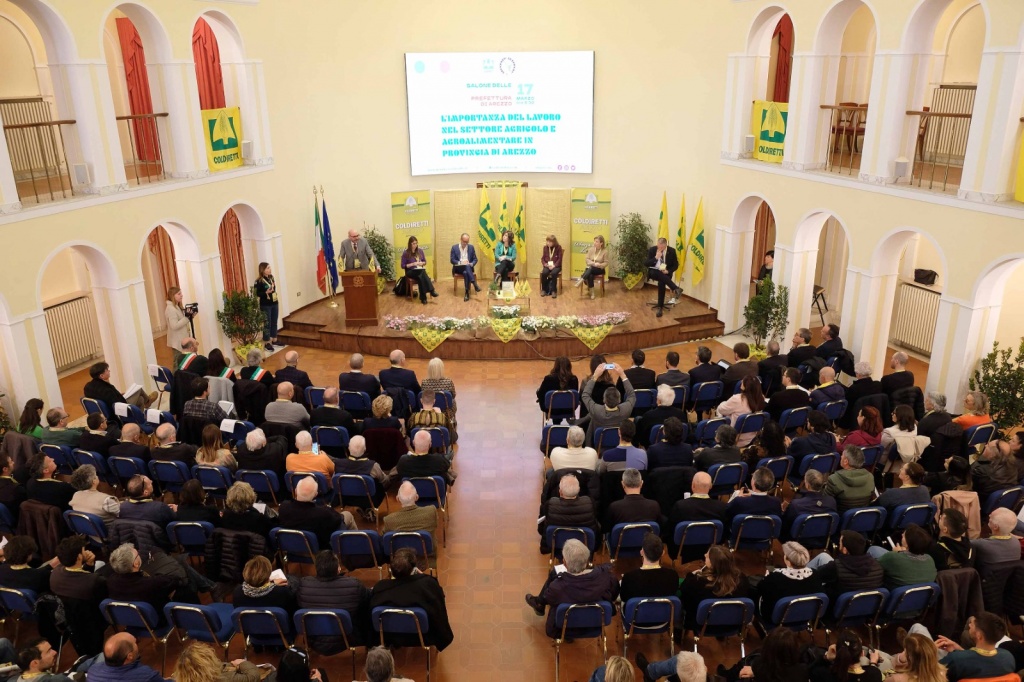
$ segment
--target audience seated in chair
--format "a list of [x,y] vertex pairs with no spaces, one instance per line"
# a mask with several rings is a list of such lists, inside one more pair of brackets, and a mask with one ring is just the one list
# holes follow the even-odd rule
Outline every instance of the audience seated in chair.
[[[589,419],[587,427],[587,443],[594,445],[594,436],[597,428],[616,428],[630,418],[636,399],[634,391],[631,384],[620,366],[615,364],[613,369],[606,369],[603,365],[598,367],[593,374],[584,384],[581,395],[581,402],[586,407]],[[592,396],[600,378],[607,373],[612,381],[617,378],[623,382],[625,393],[624,399],[612,385],[603,392],[603,404],[599,404]]]
[[756,597],[755,602],[762,622],[772,622],[771,617],[776,603],[784,598],[821,592],[823,588],[821,576],[807,566],[810,559],[808,550],[799,543],[791,541],[782,545],[785,567],[772,570],[757,586],[755,590]]
[[825,486],[827,482],[827,474],[814,469],[808,469],[803,478],[801,487],[797,490],[786,508],[782,518],[782,535],[788,539],[788,534],[796,518],[803,514],[814,514],[826,512],[837,512],[837,504],[835,499],[823,492]]
[[[395,551],[391,558],[390,565],[391,578],[379,581],[373,588],[370,599],[370,609],[381,607],[396,607],[401,608],[416,607],[425,609],[430,629],[423,636],[425,643],[442,651],[452,643],[454,636],[449,622],[444,592],[435,577],[416,570],[416,555],[411,549],[402,548]],[[415,635],[392,635],[388,637],[394,645],[419,646],[419,638]]]
[[665,547],[660,538],[653,533],[648,533],[644,536],[641,556],[643,565],[624,574],[621,582],[620,597],[623,604],[633,598],[676,596],[679,589],[679,577],[674,568],[660,566],[660,561]]
[[339,530],[356,530],[357,526],[352,514],[347,511],[338,512],[326,505],[318,505],[315,501],[318,490],[317,482],[310,477],[305,477],[296,484],[294,499],[282,502],[279,509],[278,526],[284,528],[312,532],[316,535],[319,547],[329,547],[332,533]]
[[156,610],[160,623],[164,623],[164,606],[170,601],[185,601],[175,591],[182,586],[176,578],[170,575],[155,575],[143,572],[144,559],[132,544],[122,544],[110,553],[109,561],[112,571],[106,579],[109,598],[130,602],[144,602],[150,604]]
[[381,387],[377,377],[372,374],[363,374],[364,360],[363,354],[355,353],[350,356],[349,363],[350,371],[339,374],[338,384],[339,390],[351,392],[363,392],[367,393],[371,401],[380,395]]
[[21,671],[19,675],[10,678],[12,682],[72,682],[70,676],[57,672],[58,660],[58,650],[53,648],[45,638],[38,638],[30,641],[28,645],[18,651],[16,662]]
[[684,621],[684,629],[698,633],[697,615],[700,602],[709,599],[748,598],[751,591],[749,581],[736,564],[734,555],[724,545],[714,545],[708,549],[704,557],[704,564],[698,569],[684,576],[679,591],[685,616]]
[[179,461],[184,463],[189,469],[196,464],[195,457],[196,448],[189,444],[178,442],[176,428],[171,424],[161,424],[155,431],[158,444],[150,449],[150,459],[160,461]]
[[824,489],[824,493],[833,497],[837,504],[837,511],[841,514],[851,509],[867,506],[873,497],[875,485],[873,475],[868,471],[864,469],[864,454],[862,449],[856,446],[848,446],[843,449],[840,459],[839,470],[830,475]]
[[758,372],[763,385],[767,387],[765,393],[767,398],[780,388],[782,372],[788,367],[788,354],[780,354],[781,349],[779,342],[773,339],[766,344],[766,357],[758,362]]
[[53,459],[44,453],[40,452],[33,456],[29,463],[30,477],[26,484],[27,499],[36,501],[56,507],[63,513],[69,509],[70,502],[76,491],[74,487],[56,478],[57,465]]
[[976,553],[976,562],[978,566],[991,565],[1009,561],[1017,561],[1021,559],[1020,537],[1013,535],[1017,522],[1017,518],[1011,510],[1004,508],[998,508],[991,512],[988,519],[988,526],[991,534],[986,538],[974,540],[971,544]]
[[[722,375],[724,371],[720,365],[716,364],[712,364],[712,350],[706,346],[701,345],[697,347],[696,358],[697,364],[688,371],[689,381],[689,385],[694,387],[702,383],[722,381]],[[678,363],[678,354],[671,350],[669,355],[674,354]]]
[[[352,619],[355,636],[349,640],[352,646],[371,643],[369,623],[369,601],[371,592],[357,579],[343,574],[341,566],[336,555],[330,549],[321,549],[314,558],[315,575],[301,578],[298,589],[297,600],[299,609],[342,609],[348,611]],[[310,647],[322,655],[332,655],[343,651],[343,640],[339,637],[320,637],[310,637]]]
[[619,471],[629,468],[641,470],[646,470],[648,465],[647,453],[642,449],[634,446],[633,441],[636,435],[636,426],[632,420],[625,420],[618,426],[619,440],[618,446],[603,451],[601,458],[604,471]]
[[271,389],[276,382],[275,378],[270,371],[260,367],[263,360],[263,351],[258,348],[252,348],[247,354],[246,362],[247,366],[242,368],[239,373],[242,379],[258,382]]
[[273,471],[279,477],[279,482],[283,483],[283,477],[286,470],[285,465],[289,447],[286,439],[282,436],[273,436],[268,438],[261,428],[256,428],[247,434],[244,440],[237,445],[236,458],[239,470],[266,470]]
[[845,390],[845,398],[848,403],[847,411],[839,421],[839,425],[847,429],[855,428],[856,407],[859,400],[867,396],[880,394],[884,393],[880,382],[872,378],[873,369],[869,363],[862,361],[854,364],[855,379]]
[[266,421],[293,425],[302,429],[310,429],[310,416],[305,407],[300,403],[294,402],[295,388],[290,382],[285,381],[277,384],[277,399],[266,406],[265,413]]
[[827,360],[843,349],[843,343],[840,337],[840,329],[838,325],[832,324],[826,324],[821,328],[820,333],[821,342],[815,350],[815,355],[823,360]]
[[666,354],[665,367],[666,371],[656,377],[655,382],[656,386],[666,385],[670,387],[689,387],[692,383],[690,374],[686,372],[680,371],[678,367],[680,360],[679,354],[674,351],[670,351]]
[[108,434],[108,420],[101,413],[91,413],[86,416],[87,430],[80,436],[77,448],[97,453],[105,457],[109,456],[109,449],[120,441],[115,437]]
[[313,440],[309,431],[300,431],[295,438],[295,444],[296,452],[287,455],[285,462],[286,472],[320,472],[329,479],[335,472],[334,460],[325,453],[316,454],[313,450]]
[[609,504],[606,514],[609,529],[619,523],[656,522],[660,524],[661,518],[660,505],[654,500],[648,499],[642,496],[641,491],[644,482],[640,472],[634,468],[628,468],[623,471],[621,484],[626,496]]
[[683,423],[675,417],[668,417],[662,426],[661,436],[658,442],[651,444],[647,450],[647,469],[652,470],[660,467],[679,466],[693,466],[693,448],[683,440]]
[[293,384],[296,400],[308,410],[312,407],[306,403],[305,389],[313,386],[312,382],[307,372],[298,369],[299,355],[297,351],[289,350],[284,355],[285,366],[277,371],[275,378],[277,382],[287,382]]
[[589,569],[590,551],[583,543],[576,539],[569,539],[563,547],[562,552],[565,571],[560,573],[553,568],[549,571],[548,578],[537,595],[527,594],[525,599],[538,616],[543,616],[545,607],[549,607],[545,628],[546,635],[553,638],[562,636],[555,626],[555,614],[557,607],[563,604],[576,604],[615,600],[620,590],[619,581],[611,571],[611,563],[599,564]]
[[726,527],[730,527],[732,522],[737,516],[746,514],[782,516],[782,506],[781,499],[769,494],[775,486],[775,476],[767,467],[761,467],[754,471],[751,478],[752,488],[745,488],[734,493],[725,510],[725,519]]
[[415,428],[443,427],[448,430],[450,439],[453,431],[452,425],[446,414],[439,408],[435,406],[436,395],[434,391],[429,389],[425,389],[421,392],[420,399],[422,409],[412,413],[406,422],[406,430],[410,433]]
[[924,485],[925,473],[923,467],[916,462],[909,462],[902,467],[897,475],[899,486],[887,489],[875,500],[874,505],[884,507],[891,519],[895,509],[901,505],[930,502],[931,494],[928,488]]
[[[675,557],[678,553],[679,549],[674,540],[674,529],[680,522],[717,520],[724,522],[727,506],[727,502],[717,499],[711,499],[708,494],[712,486],[712,480],[709,474],[703,472],[699,472],[694,475],[691,485],[692,494],[687,498],[678,500],[673,506],[670,512],[668,522],[664,529],[663,535],[669,546],[670,556]],[[682,558],[684,562],[693,560],[701,556],[707,551],[707,547],[688,547]]]
[[993,492],[1015,486],[1018,482],[1016,461],[1011,451],[1010,445],[1005,441],[995,438],[986,444],[981,454],[971,467],[973,486],[983,504]]
[[[643,350],[635,349],[631,354],[633,365],[624,370],[624,374],[629,380],[635,390],[648,389],[654,389],[657,385],[657,377],[654,370],[644,367],[646,356]],[[624,388],[620,380],[617,384],[620,393],[624,392]]]
[[20,590],[27,589],[34,591],[38,595],[50,592],[50,578],[52,570],[59,565],[59,559],[55,557],[36,566],[29,564],[36,561],[39,550],[36,540],[29,535],[16,535],[11,537],[4,549],[4,562],[0,564],[0,584],[7,588]]
[[782,390],[776,391],[768,401],[767,410],[772,420],[779,423],[782,413],[786,410],[811,406],[809,395],[800,385],[802,374],[797,368],[789,367],[782,374]]
[[196,463],[200,465],[217,466],[227,467],[233,473],[238,467],[237,463],[229,448],[222,442],[222,434],[219,424],[207,424],[202,430],[202,444],[196,451]]
[[11,457],[0,451],[0,489],[0,501],[10,512],[15,523],[17,523],[21,503],[27,499],[27,492],[24,484],[18,481],[14,475],[14,463]]
[[880,383],[881,391],[890,397],[899,389],[914,386],[915,382],[915,378],[913,372],[906,370],[906,366],[909,361],[907,354],[901,351],[897,351],[892,356],[890,362],[890,368],[894,371],[887,375],[883,376]]
[[212,423],[218,425],[228,416],[216,402],[209,400],[209,380],[204,377],[199,377],[192,382],[192,387],[194,398],[186,402],[183,409],[184,418],[192,418],[204,423]]
[[[347,457],[334,460],[336,474],[360,475],[370,476],[375,482],[375,490],[371,496],[374,505],[378,506],[384,501],[391,477],[383,471],[378,462],[366,457],[366,443],[363,436],[353,436],[349,444]],[[360,501],[360,509],[365,507],[364,501]],[[365,509],[367,513],[374,511],[370,509]],[[374,520],[368,516],[368,520]]]
[[135,475],[128,482],[126,488],[128,500],[121,505],[119,517],[123,519],[148,521],[154,523],[163,530],[168,524],[176,520],[176,505],[169,505],[159,500],[152,499],[154,488],[152,480],[148,476],[140,475]]
[[930,549],[929,553],[932,557],[938,571],[962,568],[974,568],[976,563],[976,555],[971,540],[968,535],[968,521],[964,514],[956,508],[945,508],[938,515],[938,526],[939,536]]
[[[543,409],[545,395],[550,391],[572,390],[579,391],[579,380],[572,372],[571,362],[567,356],[560,356],[555,358],[553,367],[549,373],[544,376],[536,393],[538,405]],[[561,423],[566,417],[559,417],[554,423]]]
[[935,581],[937,572],[934,560],[929,553],[932,542],[930,532],[915,524],[909,524],[904,531],[902,539],[891,552],[880,546],[869,547],[869,553],[877,559],[883,568],[885,585],[890,590],[897,587]]
[[269,542],[270,531],[277,525],[276,520],[257,510],[254,506],[257,500],[256,494],[251,485],[243,481],[235,481],[228,490],[219,526],[227,530],[240,531],[247,531],[258,534]]
[[881,444],[881,436],[883,429],[881,417],[877,409],[871,406],[863,406],[856,417],[856,428],[848,433],[844,438],[836,441],[836,452],[840,454],[846,446],[856,446],[862,448],[875,447]]
[[737,382],[748,376],[755,377],[758,375],[758,367],[757,362],[749,359],[750,352],[748,343],[742,342],[738,342],[733,347],[733,363],[724,373],[721,379],[728,391]]
[[[718,416],[729,418],[731,426],[736,427],[739,417],[755,412],[760,412],[765,409],[766,403],[761,387],[761,383],[756,376],[748,374],[742,377],[740,391],[732,395],[717,407]],[[739,435],[736,446],[743,449],[751,443],[756,434],[752,430]]]
[[438,526],[437,514],[438,510],[433,506],[417,506],[419,496],[414,485],[408,481],[404,481],[400,486],[396,497],[401,506],[399,510],[387,514],[383,519],[383,526],[385,531],[429,531],[432,535]]
[[708,471],[714,464],[728,464],[740,462],[742,458],[739,448],[736,447],[737,433],[735,429],[728,425],[721,425],[715,433],[715,445],[710,448],[704,448],[696,451],[694,457],[694,465],[702,471]]
[[150,449],[142,443],[142,432],[141,427],[137,424],[130,423],[123,426],[121,433],[121,438],[118,443],[110,446],[108,453],[110,457],[132,457],[141,459],[144,463],[150,461]]
[[126,396],[110,383],[110,365],[105,362],[99,362],[92,365],[89,369],[91,380],[83,386],[83,395],[87,398],[98,400],[105,404],[113,413],[115,403],[124,402],[143,409],[147,408],[156,401],[158,395],[155,391],[147,395],[140,387],[131,394]]
[[810,394],[810,402],[812,406],[817,406],[823,403],[831,402],[845,399],[846,393],[845,388],[840,384],[836,382],[836,373],[834,369],[827,366],[819,370],[818,377],[819,383]]
[[117,498],[104,492],[97,490],[100,482],[95,466],[87,464],[78,467],[74,472],[71,478],[71,486],[76,490],[69,503],[70,508],[77,512],[92,514],[100,517],[105,523],[109,523],[119,516],[121,506]]
[[418,380],[414,371],[406,368],[406,356],[402,350],[394,350],[389,355],[390,367],[379,371],[380,386],[384,390],[391,388],[398,388],[411,391],[415,394],[419,394],[421,390]]
[[451,462],[443,455],[430,452],[431,444],[431,437],[429,432],[419,431],[413,439],[413,451],[399,458],[396,468],[397,475],[402,478],[441,476],[449,486],[454,485],[456,474],[451,468]]
[[272,566],[269,560],[263,556],[255,556],[247,562],[243,570],[243,583],[235,588],[232,597],[232,602],[235,608],[247,607],[262,608],[280,608],[285,610],[289,616],[293,615],[296,609],[295,591],[286,578],[278,578],[271,580]]
[[324,390],[323,396],[324,404],[312,410],[309,417],[310,427],[323,426],[332,426],[345,428],[351,437],[359,433],[353,417],[350,413],[339,405],[339,388],[329,387]]
[[787,449],[787,454],[794,458],[794,469],[798,470],[803,459],[816,454],[834,453],[836,445],[836,437],[830,432],[831,425],[826,415],[813,408],[808,415],[806,427],[807,427],[807,435],[795,437],[791,440]]
[[560,477],[558,489],[559,497],[541,501],[541,518],[538,524],[538,531],[541,537],[540,542],[541,553],[546,554],[552,550],[547,543],[546,531],[548,527],[568,527],[591,528],[597,536],[601,531],[596,515],[594,500],[586,495],[581,495],[580,483],[576,476],[570,474]]
[[100,602],[107,597],[106,579],[94,573],[96,557],[92,551],[85,549],[87,540],[84,536],[73,536],[62,540],[58,545],[56,555],[61,564],[53,569],[50,579],[50,590],[63,601],[69,624],[72,629],[71,641],[78,655],[94,656],[102,650],[104,632],[108,626],[99,608]]
[[844,530],[839,534],[838,551],[834,558],[827,553],[822,552],[808,562],[808,567],[813,569],[820,579],[831,601],[841,594],[848,592],[871,590],[881,588],[884,582],[884,569],[868,551],[868,541],[863,534],[852,530]]
[[930,439],[918,435],[916,418],[912,407],[905,405],[897,405],[892,412],[893,425],[883,430],[881,438],[881,442],[887,462],[885,472],[897,472],[903,463],[916,462],[921,456],[930,443]]
[[80,428],[67,426],[69,419],[67,412],[62,408],[56,407],[47,411],[46,415],[47,427],[43,428],[39,441],[43,444],[49,444],[73,447],[77,447],[84,430]]
[[372,429],[392,429],[396,430],[400,433],[404,433],[402,422],[398,417],[392,415],[392,411],[394,406],[394,401],[389,395],[383,394],[372,400],[371,404],[372,416],[364,419],[362,425],[362,431],[365,432]]
[[217,527],[221,525],[221,514],[217,508],[206,505],[207,494],[201,482],[196,479],[187,480],[179,493],[179,501],[176,511],[176,520],[180,522],[205,522]]
[[637,422],[637,445],[644,447],[652,445],[650,441],[650,433],[654,427],[665,423],[667,419],[672,418],[678,419],[681,425],[687,423],[687,418],[682,409],[673,406],[676,396],[675,392],[670,385],[660,384],[656,390],[656,406],[642,415]]
[[787,359],[789,368],[797,368],[811,358],[816,356],[816,349],[810,342],[812,338],[812,334],[810,330],[806,328],[799,328],[792,339],[792,345],[788,353]]

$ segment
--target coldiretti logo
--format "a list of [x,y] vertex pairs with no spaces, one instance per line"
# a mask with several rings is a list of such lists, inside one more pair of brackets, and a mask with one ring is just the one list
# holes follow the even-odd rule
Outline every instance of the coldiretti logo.
[[228,115],[226,112],[222,111],[216,118],[208,120],[208,133],[212,150],[215,152],[221,151],[236,150],[238,146],[238,137],[235,125],[234,117]]
[[760,130],[760,140],[766,142],[777,143],[781,143],[785,140],[788,118],[788,112],[781,111],[774,102],[762,111]]

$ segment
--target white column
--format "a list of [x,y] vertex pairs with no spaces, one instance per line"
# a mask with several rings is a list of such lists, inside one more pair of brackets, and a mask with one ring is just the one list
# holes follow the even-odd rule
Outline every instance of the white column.
[[933,346],[926,389],[946,394],[948,406],[960,405],[968,388],[968,383],[978,365],[979,360],[991,351],[999,318],[1000,306],[985,306],[975,307],[967,302],[945,297],[940,299],[936,334]]
[[3,362],[6,366],[5,381],[14,405],[21,406],[30,398],[41,398],[49,408],[63,403],[43,311],[39,310],[15,319],[8,323],[0,323],[0,347],[4,352]]
[[789,320],[784,338],[789,338],[800,328],[809,326],[817,253],[817,248],[800,249],[776,243],[775,248],[775,263],[774,270],[776,283],[787,286],[789,290]]
[[854,355],[857,360],[870,363],[877,378],[882,376],[887,355],[888,337],[892,315],[893,303],[898,277],[896,273],[873,274],[860,268],[848,267],[843,306],[843,335],[846,346]]
[[830,84],[833,91],[838,77],[838,59],[823,55],[803,53],[794,56],[783,167],[799,170],[821,169],[825,164],[824,150],[828,138],[822,134],[823,126],[829,124],[831,111],[820,110],[824,95],[831,89],[827,86],[822,90],[823,84]]
[[166,112],[169,117],[157,119],[159,128],[166,172],[173,178],[196,178],[209,176],[198,99],[194,65],[193,61],[177,60],[164,63],[147,62],[154,108],[156,112]]
[[961,184],[958,193],[961,198],[986,202],[999,202],[1013,199],[1016,178],[1014,172],[1019,150],[1020,113],[1024,102],[1024,56],[1020,50],[1001,52],[986,50],[983,54]]
[[148,376],[148,363],[156,363],[151,331],[146,335],[145,330],[151,329],[143,279],[138,279],[121,283],[112,287],[93,286],[92,290],[104,352],[104,358],[111,368],[111,382],[123,390],[135,383],[146,386]]
[[758,58],[754,56],[742,54],[732,54],[727,59],[726,83],[725,122],[723,126],[722,157],[731,159],[748,158],[752,155],[744,150],[744,140],[751,132],[752,93],[754,92],[754,81]]
[[748,227],[739,228],[735,226],[716,225],[714,244],[711,297],[711,305],[718,310],[718,317],[724,323],[726,330],[737,329],[745,323],[743,309],[748,299],[749,285],[749,268],[742,265],[751,263],[754,237],[754,231]]
[[194,320],[195,337],[199,343],[200,352],[204,354],[213,348],[220,347],[227,358],[230,345],[224,346],[225,340],[215,314],[222,306],[220,298],[223,287],[220,281],[220,270],[219,255],[214,254],[197,258],[180,258],[176,260],[180,282],[180,286],[184,294],[184,303],[199,302],[199,312]]
[[[262,62],[258,60],[246,60],[239,62],[221,62],[227,101],[237,101],[242,117],[242,139],[252,143],[251,155],[244,160],[247,165],[268,165],[273,163],[268,110]],[[232,94],[228,95],[228,89],[233,90]]]

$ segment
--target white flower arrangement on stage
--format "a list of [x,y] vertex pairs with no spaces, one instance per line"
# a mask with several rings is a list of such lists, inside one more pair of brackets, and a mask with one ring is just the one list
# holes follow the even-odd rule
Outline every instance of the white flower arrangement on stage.
[[491,308],[491,312],[496,319],[513,319],[519,317],[521,308],[519,305],[507,305],[503,306],[495,306]]
[[[613,312],[596,315],[584,316],[567,315],[555,317],[543,316],[527,316],[521,318],[521,329],[528,333],[535,333],[541,330],[564,329],[570,330],[579,327],[598,327],[606,325],[620,325],[628,321],[630,314],[626,312]],[[385,327],[390,330],[403,332],[418,328],[429,328],[446,331],[451,330],[470,330],[490,327],[490,318],[486,317],[455,318],[451,317],[433,317],[418,315],[405,317],[385,316]],[[496,319],[514,319],[520,316],[520,305],[498,306],[492,309]]]

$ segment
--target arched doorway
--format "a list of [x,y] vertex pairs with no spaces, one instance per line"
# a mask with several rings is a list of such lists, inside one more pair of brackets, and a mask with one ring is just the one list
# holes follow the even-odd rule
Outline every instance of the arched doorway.
[[146,288],[147,306],[149,310],[152,334],[158,349],[164,346],[163,339],[167,330],[165,311],[168,290],[172,287],[181,288],[174,245],[166,229],[159,224],[147,235],[141,258],[141,269]]
[[[230,250],[232,258],[237,259],[239,267],[235,268],[235,277],[242,287],[249,289],[258,277],[257,268],[260,262],[270,262],[275,274],[279,298],[279,327],[290,308],[288,297],[288,284],[281,233],[268,233],[261,215],[255,207],[246,202],[236,202],[226,208],[221,226],[232,212],[237,219],[237,234],[233,229],[229,240],[221,250],[221,268],[223,273],[225,254]],[[227,291],[227,281],[225,273],[225,287]]]
[[837,324],[842,328],[842,312],[846,289],[846,280],[849,257],[849,241],[845,224],[830,211],[814,211],[798,223],[793,247],[784,250],[783,264],[776,258],[776,268],[783,267],[782,280],[790,289],[790,317],[789,334],[803,327],[816,330],[827,324]]
[[776,224],[774,215],[767,202],[762,201],[758,207],[754,219],[754,233],[751,263],[751,297],[755,292],[756,285],[755,281],[759,278],[762,268],[767,266],[769,255],[774,262],[774,251],[776,236]]
[[224,292],[245,291],[248,287],[248,281],[245,258],[241,235],[241,225],[237,214],[234,210],[229,208],[222,218],[218,231],[218,243],[223,281]]

